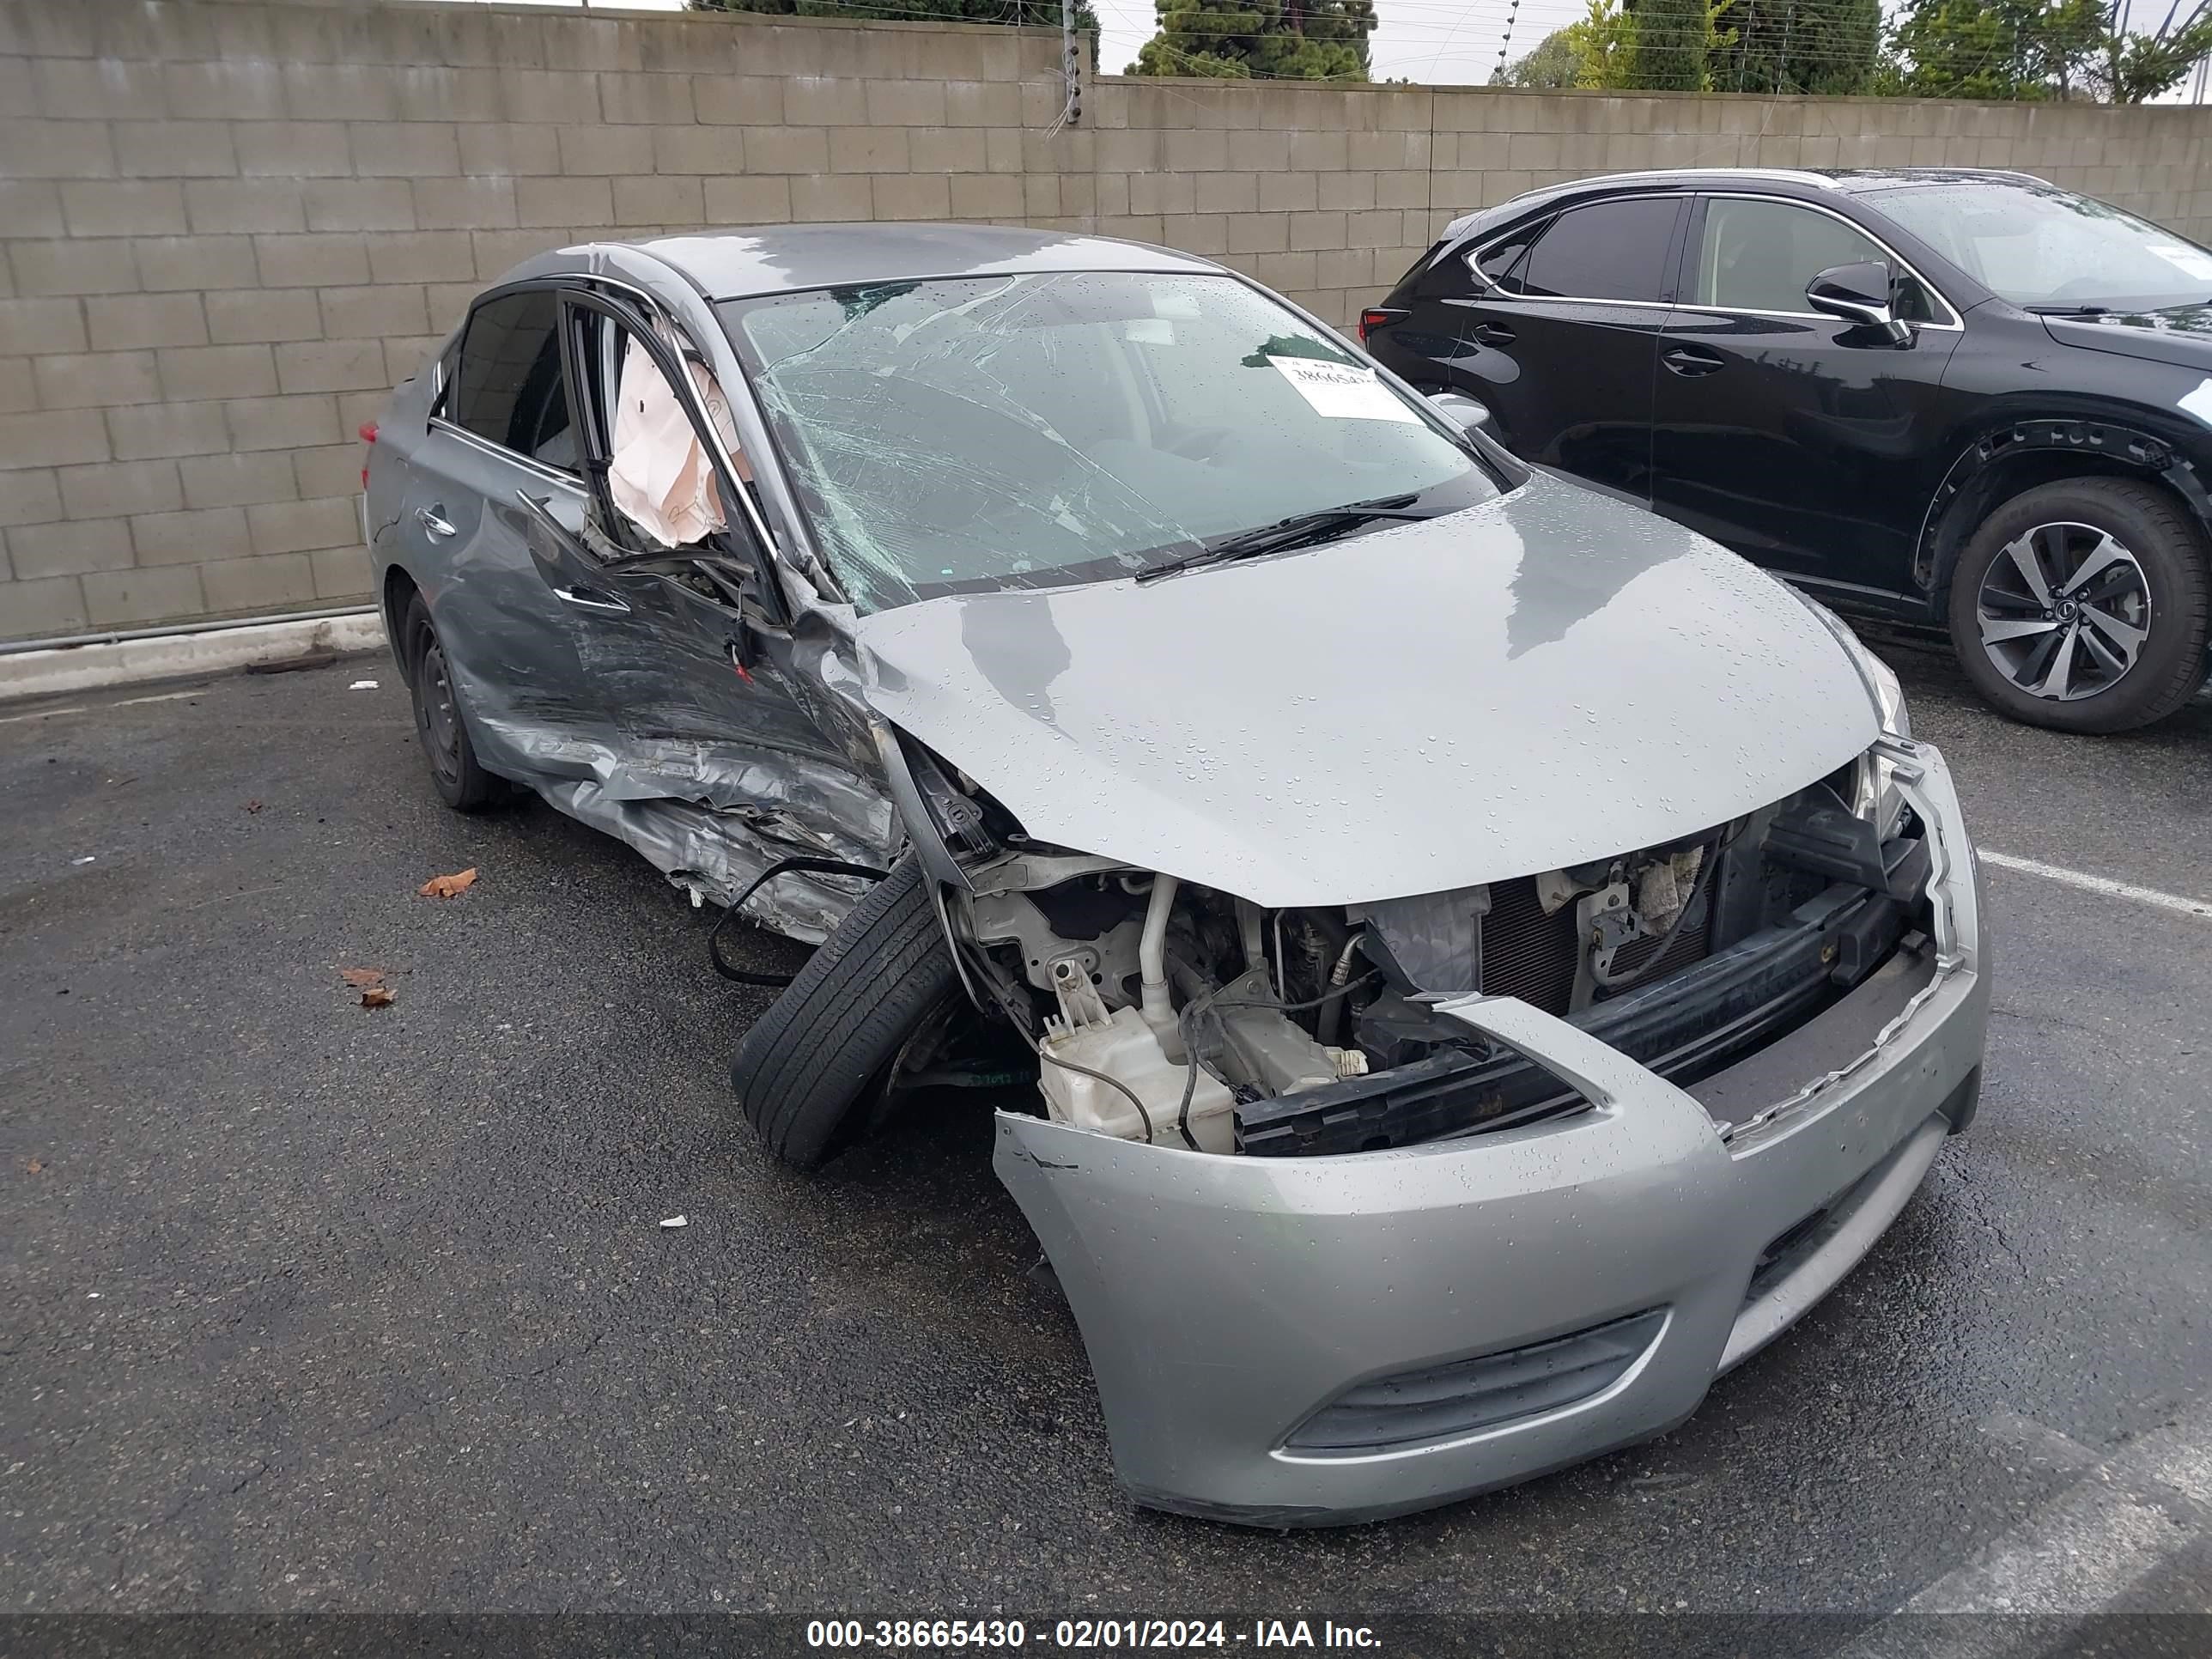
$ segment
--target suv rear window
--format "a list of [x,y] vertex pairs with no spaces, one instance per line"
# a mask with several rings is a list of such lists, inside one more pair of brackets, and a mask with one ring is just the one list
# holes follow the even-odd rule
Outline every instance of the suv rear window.
[[1504,284],[1510,289],[1534,296],[1659,301],[1664,289],[1665,263],[1680,203],[1674,198],[1643,198],[1597,203],[1569,210],[1552,222],[1514,276]]
[[465,332],[444,407],[447,418],[478,436],[551,467],[574,471],[577,458],[556,332],[558,301],[550,290],[524,290],[489,299],[474,308]]

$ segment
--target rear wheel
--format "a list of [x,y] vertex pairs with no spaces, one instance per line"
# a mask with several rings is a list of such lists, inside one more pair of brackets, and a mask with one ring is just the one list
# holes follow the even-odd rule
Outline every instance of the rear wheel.
[[2089,477],[2029,489],[1998,507],[1970,540],[1954,574],[1949,605],[1949,629],[1961,663],[1983,696],[2002,712],[2027,723],[2087,734],[2124,732],[2155,721],[2179,708],[2203,680],[2208,625],[2208,569],[2204,540],[2180,503],[2151,485],[2119,479]]
[[816,1169],[865,1131],[903,1074],[922,1072],[937,1038],[950,1027],[960,994],[957,969],[917,860],[909,853],[862,899],[739,1043],[732,1064],[732,1081],[741,1108],[772,1155],[802,1171]]
[[410,599],[403,625],[403,659],[407,664],[417,732],[437,793],[448,806],[463,812],[480,812],[507,798],[506,781],[483,768],[477,760],[462,715],[445,652],[425,602],[418,594]]

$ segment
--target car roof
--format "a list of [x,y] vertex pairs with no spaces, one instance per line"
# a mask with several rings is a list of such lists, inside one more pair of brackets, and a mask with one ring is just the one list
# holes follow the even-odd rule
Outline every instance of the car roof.
[[1216,273],[1222,268],[1208,260],[1146,245],[1084,234],[960,223],[915,222],[775,226],[663,237],[625,244],[676,269],[714,300],[720,300],[870,283],[1046,271],[1160,270]]
[[1821,192],[1853,195],[1913,185],[1948,184],[2023,184],[2050,188],[2046,180],[2017,171],[1950,167],[1814,168],[1709,167],[1646,170],[1589,176],[1523,192],[1496,206],[1461,216],[1447,228],[1446,238],[1454,239],[1480,225],[1486,227],[1515,219],[1548,202],[1619,188],[1673,189],[1724,188],[1757,183],[1775,186],[1779,193],[1809,198]]

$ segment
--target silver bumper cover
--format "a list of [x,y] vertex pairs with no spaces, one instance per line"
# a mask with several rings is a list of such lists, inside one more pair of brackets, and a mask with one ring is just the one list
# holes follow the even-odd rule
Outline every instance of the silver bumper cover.
[[[1261,1525],[1335,1524],[1419,1509],[1533,1476],[1662,1432],[1692,1413],[1714,1379],[1785,1329],[1864,1255],[1917,1187],[1945,1136],[1972,1115],[1990,994],[1978,877],[1947,769],[1932,747],[1883,740],[1932,846],[1933,948],[1914,959],[1901,954],[1837,1005],[1763,1050],[1685,1091],[1566,1023],[1514,1000],[1469,998],[1447,1010],[1577,1084],[1593,1109],[1548,1124],[1391,1151],[1314,1158],[1243,1158],[1136,1144],[1001,1113],[994,1166],[1041,1239],[1083,1331],[1121,1478],[1140,1503]],[[1633,1335],[1639,1350],[1587,1395],[1472,1429],[1382,1444],[1330,1445],[1309,1427],[1334,1402],[1418,1392],[1475,1357],[1534,1350],[1522,1375],[1596,1326]]]

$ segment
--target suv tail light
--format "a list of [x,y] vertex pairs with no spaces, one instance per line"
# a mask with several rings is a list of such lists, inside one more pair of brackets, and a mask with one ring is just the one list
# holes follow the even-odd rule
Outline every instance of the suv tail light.
[[[361,424],[357,430],[358,434],[367,446],[373,447],[377,441],[379,428],[377,421],[370,420]],[[362,487],[364,490],[368,488],[369,470],[366,455],[361,474]]]
[[1364,310],[1359,319],[1358,331],[1363,344],[1370,339],[1374,331],[1401,320],[1409,314],[1406,309],[1391,307],[1376,307]]

